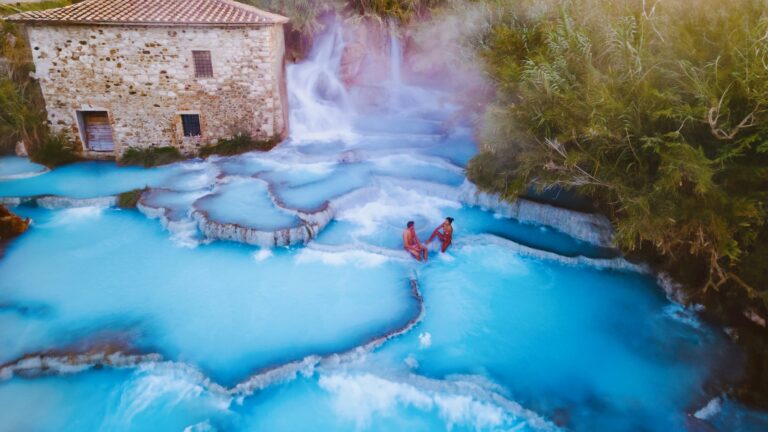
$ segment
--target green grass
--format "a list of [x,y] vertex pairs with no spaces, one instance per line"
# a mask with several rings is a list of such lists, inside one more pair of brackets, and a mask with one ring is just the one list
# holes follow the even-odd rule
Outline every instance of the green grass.
[[206,157],[213,155],[230,156],[252,151],[268,151],[275,147],[280,141],[277,137],[267,140],[260,140],[252,138],[249,134],[240,133],[229,139],[221,139],[215,145],[203,147],[200,151],[200,157]]
[[121,193],[117,196],[117,207],[125,209],[129,209],[136,208],[139,200],[143,192],[144,192],[148,189],[146,187],[141,189],[136,189],[129,191]]
[[129,148],[117,162],[122,165],[140,165],[146,167],[151,167],[165,165],[186,159],[175,147],[153,147],[151,148]]

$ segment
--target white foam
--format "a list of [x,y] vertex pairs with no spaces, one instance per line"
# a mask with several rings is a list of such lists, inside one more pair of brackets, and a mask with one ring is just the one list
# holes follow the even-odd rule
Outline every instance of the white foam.
[[709,401],[706,405],[694,413],[694,417],[695,417],[701,420],[709,420],[720,412],[722,407],[721,400],[718,396]]
[[445,262],[453,262],[455,261],[455,257],[448,252],[443,253],[442,252],[438,255],[438,259]]
[[53,214],[52,220],[44,225],[54,227],[55,227],[86,222],[91,222],[100,218],[107,206],[99,205],[95,206],[67,208]]
[[[118,404],[105,419],[101,429],[108,430],[113,430],[123,425],[130,425],[135,418],[139,417],[146,411],[157,410],[159,406],[164,410],[169,411],[186,402],[198,400],[205,398],[207,406],[219,411],[228,411],[233,398],[221,387],[211,383],[205,376],[195,369],[185,365],[176,363],[152,363],[139,364],[133,375],[133,379],[129,380],[121,389]],[[200,427],[191,429],[199,431],[212,430]]]
[[377,192],[359,198],[367,200],[356,203],[348,203],[345,207],[337,209],[337,219],[353,223],[358,226],[353,235],[362,236],[373,234],[383,225],[410,220],[417,218],[425,220],[435,225],[442,221],[444,216],[441,208],[460,208],[460,204],[455,201],[429,195],[424,189],[408,189],[395,185],[383,186]]
[[189,219],[185,219],[178,221],[169,221],[166,223],[166,227],[171,234],[171,239],[174,243],[176,245],[180,247],[193,249],[197,247],[201,242],[198,235],[197,223],[191,218]]
[[200,422],[193,425],[187,426],[182,432],[212,432],[217,430],[211,425],[210,420],[205,420],[207,421]]
[[467,396],[452,396],[435,395],[435,402],[439,410],[440,415],[446,420],[449,431],[455,425],[472,424],[476,430],[486,429],[498,427],[505,422],[505,415],[503,411],[500,407],[476,401]]
[[271,249],[265,248],[261,248],[256,252],[252,254],[253,259],[258,262],[264,261],[268,259],[273,256],[273,253]]
[[364,429],[370,425],[375,417],[393,416],[398,408],[413,408],[426,412],[436,412],[450,431],[453,427],[470,428],[476,430],[498,429],[505,430],[523,425],[542,430],[554,430],[554,426],[534,413],[524,409],[514,402],[509,401],[498,395],[491,396],[468,383],[461,388],[452,383],[411,375],[404,381],[387,379],[368,373],[357,374],[341,373],[333,373],[319,377],[319,386],[332,395],[332,407],[336,416],[354,422],[358,429]]
[[418,368],[419,367],[419,363],[417,359],[412,355],[408,355],[404,360],[404,362],[408,367],[410,369],[414,370]]
[[343,418],[354,421],[359,430],[370,425],[373,417],[377,415],[391,415],[399,405],[412,406],[422,410],[430,410],[434,403],[432,397],[409,385],[385,380],[370,374],[351,376],[339,374],[320,377],[319,383],[320,387],[332,394],[334,413]]
[[444,159],[432,156],[428,156],[417,154],[406,154],[393,155],[389,154],[371,158],[370,162],[379,167],[384,168],[395,168],[404,165],[413,165],[425,167],[438,167],[457,174],[463,174],[465,169]]
[[431,346],[432,342],[432,337],[430,333],[428,332],[423,332],[418,335],[419,343],[419,348],[422,349],[428,348]]
[[388,261],[390,259],[386,256],[361,250],[329,251],[325,251],[312,248],[305,248],[300,251],[296,258],[296,262],[300,263],[320,262],[324,264],[336,266],[351,265],[362,268],[376,267]]
[[696,329],[700,329],[702,324],[696,315],[695,311],[676,303],[671,303],[663,308],[663,313],[672,319]]

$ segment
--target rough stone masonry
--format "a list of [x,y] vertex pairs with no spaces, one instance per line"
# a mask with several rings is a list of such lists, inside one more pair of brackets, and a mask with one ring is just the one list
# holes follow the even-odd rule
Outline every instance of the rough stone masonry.
[[[188,155],[196,154],[198,148],[245,131],[256,138],[284,137],[287,132],[287,105],[284,72],[284,45],[282,25],[245,26],[231,25],[184,26],[180,25],[103,25],[63,24],[49,25],[35,23],[26,27],[38,79],[44,96],[51,129],[69,134],[87,158],[117,158],[129,148],[173,146]],[[112,132],[114,151],[94,151],[87,146],[82,114],[91,111],[107,112]],[[193,51],[209,51],[213,77],[196,77]],[[181,114],[199,114],[199,136],[184,136]]]

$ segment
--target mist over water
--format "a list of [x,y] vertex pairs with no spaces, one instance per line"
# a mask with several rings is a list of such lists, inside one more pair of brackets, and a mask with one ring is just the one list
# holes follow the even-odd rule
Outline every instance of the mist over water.
[[[766,420],[728,401],[713,403],[708,384],[724,364],[738,369],[726,338],[686,309],[670,304],[652,278],[596,245],[553,228],[504,217],[499,212],[470,205],[474,190],[464,177],[462,168],[476,151],[467,119],[456,121],[455,95],[418,82],[404,67],[403,41],[384,26],[383,43],[363,54],[352,47],[361,30],[334,23],[317,40],[307,60],[288,67],[291,137],[272,151],[181,163],[150,170],[120,168],[104,163],[83,163],[22,179],[17,174],[38,169],[14,161],[13,178],[0,181],[1,197],[55,194],[71,200],[42,200],[53,209],[20,205],[15,211],[34,220],[32,230],[9,245],[0,261],[0,365],[0,430],[404,430],[457,431],[470,430],[682,431],[714,425],[727,430],[754,430]],[[423,241],[446,215],[455,217],[455,242],[445,255],[432,250],[429,264],[416,263],[402,250],[401,235],[406,220],[414,220]],[[136,212],[71,199],[93,199],[149,184]],[[100,357],[92,353],[120,350],[122,357]]]

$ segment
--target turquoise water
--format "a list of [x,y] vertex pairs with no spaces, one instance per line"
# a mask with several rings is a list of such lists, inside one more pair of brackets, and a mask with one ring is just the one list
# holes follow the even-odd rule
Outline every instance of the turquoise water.
[[32,177],[43,173],[47,171],[46,167],[29,161],[27,158],[15,157],[4,157],[0,159],[0,179],[7,179]]
[[148,169],[137,167],[118,167],[115,163],[90,161],[64,166],[43,175],[25,178],[9,180],[0,180],[0,197],[20,197],[42,195],[58,195],[76,198],[91,198],[111,195],[147,186],[158,186],[168,179],[174,174],[183,170],[179,165],[164,168]]
[[[442,126],[455,112],[442,93],[389,83],[394,106],[382,112],[354,105],[355,98],[334,83],[343,37],[339,29],[322,39],[308,62],[289,67],[292,121],[299,124],[291,138],[270,152],[194,161],[151,169],[119,167],[105,162],[78,163],[45,173],[18,159],[8,159],[7,173],[35,172],[35,177],[0,179],[0,197],[56,195],[77,198],[100,197],[150,185],[142,200],[146,212],[91,205],[53,210],[24,205],[13,210],[33,220],[30,231],[4,246],[0,264],[0,431],[139,430],[143,431],[326,430],[416,431],[539,430],[610,431],[766,430],[768,419],[724,397],[713,383],[740,369],[739,354],[722,331],[700,321],[695,312],[669,302],[652,276],[622,261],[611,248],[577,239],[557,229],[510,219],[472,205],[465,197],[463,167],[476,150],[468,128]],[[315,221],[319,233],[306,244],[289,247],[262,248],[205,238],[192,214],[203,209],[215,221],[266,230],[295,226],[322,208],[331,220],[327,225]],[[455,242],[445,255],[432,250],[428,264],[415,263],[400,247],[405,221],[413,220],[423,241],[446,216],[455,217]]]

